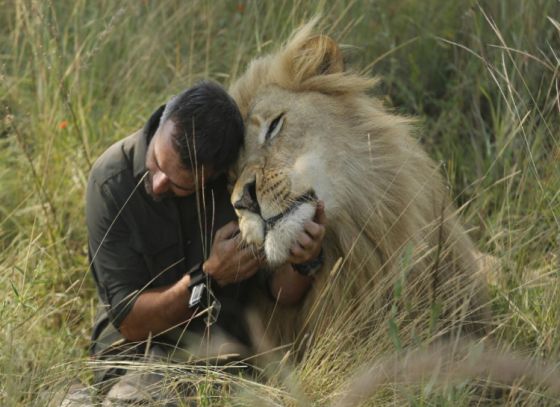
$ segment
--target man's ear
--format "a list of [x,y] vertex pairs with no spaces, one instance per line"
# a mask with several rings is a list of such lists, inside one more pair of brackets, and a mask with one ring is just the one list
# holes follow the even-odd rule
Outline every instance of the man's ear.
[[324,35],[317,35],[309,38],[302,43],[295,52],[292,57],[292,71],[298,79],[305,80],[315,76],[342,73],[344,70],[344,65],[342,53],[336,42],[331,37]]
[[150,117],[144,127],[144,132],[151,136],[154,134],[157,129],[158,128],[161,116],[162,115],[166,105],[164,104],[159,107]]

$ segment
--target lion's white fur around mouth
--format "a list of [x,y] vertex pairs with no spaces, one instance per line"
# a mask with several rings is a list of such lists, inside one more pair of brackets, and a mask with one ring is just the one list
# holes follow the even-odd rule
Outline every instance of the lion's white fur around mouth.
[[265,252],[268,263],[274,267],[282,264],[286,262],[290,254],[290,249],[297,239],[298,234],[303,231],[305,222],[312,219],[316,211],[315,203],[306,202],[301,204],[287,215],[282,218],[266,233],[264,247]]
[[288,214],[278,220],[270,230],[266,231],[265,222],[260,215],[249,211],[242,211],[239,222],[240,231],[246,243],[258,246],[264,246],[264,249],[267,261],[271,267],[278,266],[286,262],[290,254],[290,249],[297,240],[297,235],[303,231],[305,222],[312,219],[315,213],[316,207],[316,202],[303,202]]

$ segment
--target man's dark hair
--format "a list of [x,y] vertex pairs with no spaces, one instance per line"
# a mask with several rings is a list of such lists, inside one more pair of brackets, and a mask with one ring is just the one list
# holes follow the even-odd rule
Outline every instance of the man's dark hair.
[[230,167],[236,159],[243,142],[244,127],[241,115],[235,102],[221,86],[213,82],[203,81],[173,97],[167,104],[160,119],[160,126],[170,119],[175,123],[175,131],[173,137],[183,165],[191,171],[196,166],[204,165],[212,167],[217,172],[223,171]]

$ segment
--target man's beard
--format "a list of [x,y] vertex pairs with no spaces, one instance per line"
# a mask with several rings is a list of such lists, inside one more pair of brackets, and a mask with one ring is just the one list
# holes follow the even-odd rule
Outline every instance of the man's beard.
[[159,202],[166,198],[174,197],[175,196],[171,191],[161,194],[158,195],[153,192],[152,174],[148,171],[146,174],[144,178],[144,187],[146,191],[146,192],[155,202]]

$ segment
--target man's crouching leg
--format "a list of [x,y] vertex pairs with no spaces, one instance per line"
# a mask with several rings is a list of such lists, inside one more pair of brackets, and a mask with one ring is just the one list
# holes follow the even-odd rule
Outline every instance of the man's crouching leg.
[[194,389],[189,386],[177,386],[174,380],[164,373],[166,365],[169,361],[169,354],[163,345],[152,344],[142,357],[138,357],[129,364],[124,375],[111,379],[105,383],[105,389],[109,388],[104,398],[102,405],[104,407],[142,405],[177,406],[180,400],[184,401],[194,395]]

